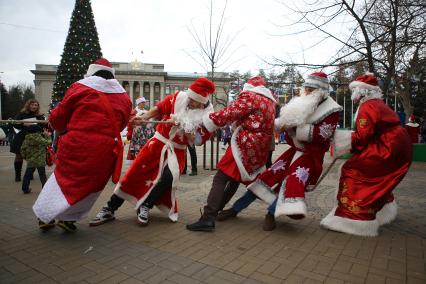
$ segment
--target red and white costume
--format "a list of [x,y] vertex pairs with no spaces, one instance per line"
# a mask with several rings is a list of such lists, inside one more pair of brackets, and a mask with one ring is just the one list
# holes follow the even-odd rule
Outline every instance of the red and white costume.
[[411,144],[409,137],[405,129],[401,126],[397,114],[386,105],[381,98],[382,94],[375,77],[370,74],[366,74],[359,77],[349,85],[352,91],[352,99],[356,101],[361,98],[356,118],[355,131],[337,135],[335,141],[336,149],[339,153],[343,153],[342,145],[350,145],[348,149],[352,152],[352,157],[345,162],[342,167],[337,196],[337,206],[322,220],[321,225],[328,229],[361,236],[377,236],[379,227],[396,219],[397,207],[392,192],[406,174],[412,161]]
[[295,98],[282,108],[280,116],[276,121],[276,129],[285,128],[286,140],[291,147],[280,156],[269,169],[262,173],[248,188],[260,198],[269,204],[273,203],[279,193],[274,216],[286,215],[292,218],[299,219],[305,217],[307,210],[305,199],[306,188],[310,185],[315,185],[321,173],[324,155],[329,148],[339,117],[339,112],[342,108],[328,95],[328,79],[325,73],[320,72],[309,75],[303,86],[317,88],[310,94]]
[[231,105],[220,110],[205,117],[204,124],[208,131],[211,132],[226,125],[232,124],[235,128],[231,140],[231,147],[228,147],[224,155],[217,165],[217,168],[236,181],[242,182],[246,184],[254,180],[258,174],[264,170],[268,155],[273,132],[273,128],[275,115],[275,107],[276,101],[269,89],[266,88],[263,78],[259,77],[254,77],[245,84],[243,90]]
[[411,142],[414,144],[419,143],[420,126],[419,124],[415,122],[415,116],[413,115],[411,115],[409,119],[409,122],[405,125],[405,129],[406,129],[410,137]]
[[[61,102],[51,112],[49,119],[50,125],[58,132],[67,132],[59,137],[56,167],[45,185],[33,207],[34,211],[38,218],[47,223],[54,219],[66,221],[75,221],[85,217],[110,178],[113,172],[116,159],[123,159],[115,154],[117,147],[117,138],[111,123],[116,123],[117,129],[121,130],[126,126],[132,109],[132,105],[128,95],[116,79],[107,80],[98,76],[89,76],[94,73],[92,65],[98,65],[94,70],[110,70],[112,66],[105,59],[101,59],[89,66],[88,77],[71,85]],[[112,108],[115,118],[111,118],[108,112],[101,102],[100,96],[105,96]]]
[[[156,133],[141,150],[138,155],[121,180],[114,191],[116,195],[136,205],[136,209],[143,203],[159,180],[166,165],[168,166],[173,176],[173,182],[172,187],[165,192],[155,203],[158,208],[167,214],[172,221],[177,221],[178,217],[178,208],[175,193],[177,183],[185,163],[186,148],[189,143],[184,131],[180,126],[169,124],[158,124],[156,128]],[[183,116],[189,110],[187,109],[189,98],[197,98],[197,94],[189,88],[187,91],[181,91],[166,97],[156,105],[162,120],[167,120],[173,117],[177,118]],[[206,141],[211,136],[205,128],[198,126],[196,131],[202,141],[200,144]],[[210,103],[202,112],[206,115],[214,110]],[[208,95],[203,101],[208,102]],[[205,79],[206,78],[200,78],[196,80]]]

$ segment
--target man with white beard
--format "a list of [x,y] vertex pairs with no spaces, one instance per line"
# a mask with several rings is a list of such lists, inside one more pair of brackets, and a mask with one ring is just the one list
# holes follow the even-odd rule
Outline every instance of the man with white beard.
[[210,136],[209,132],[202,126],[203,117],[214,111],[208,97],[215,91],[215,84],[205,78],[199,78],[185,91],[179,91],[172,95],[166,97],[153,108],[141,116],[133,117],[133,124],[140,125],[147,122],[152,118],[169,122],[157,125],[155,134],[143,147],[134,161],[116,187],[113,194],[105,207],[91,220],[90,225],[95,226],[114,220],[114,212],[127,200],[136,206],[138,223],[143,226],[147,225],[149,221],[149,211],[154,205],[167,214],[172,221],[176,223],[178,216],[178,208],[175,193],[178,180],[184,167],[187,144],[195,144],[200,145],[206,141]]
[[315,185],[322,171],[323,158],[330,145],[330,140],[333,136],[339,117],[339,112],[342,108],[329,95],[329,85],[327,75],[322,72],[316,72],[309,75],[304,82],[300,96],[294,98],[281,109],[279,118],[275,120],[275,129],[280,132],[284,131],[286,140],[291,147],[280,156],[269,169],[262,173],[253,183],[248,186],[249,191],[234,203],[232,207],[221,212],[218,216],[218,220],[222,221],[234,217],[258,197],[270,204],[263,226],[264,231],[269,231],[275,228],[275,217],[286,215],[291,218],[296,219],[305,218],[307,211],[305,200],[305,191],[309,185]]

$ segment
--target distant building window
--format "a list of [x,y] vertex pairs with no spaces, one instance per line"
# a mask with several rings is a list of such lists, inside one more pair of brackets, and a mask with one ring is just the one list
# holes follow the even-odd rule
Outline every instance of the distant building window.
[[149,93],[150,91],[150,85],[149,84],[145,84],[144,87],[144,93]]
[[170,94],[170,86],[166,86],[166,94]]

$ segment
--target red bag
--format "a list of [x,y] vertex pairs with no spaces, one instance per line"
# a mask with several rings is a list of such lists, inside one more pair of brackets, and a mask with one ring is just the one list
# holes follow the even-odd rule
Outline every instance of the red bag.
[[56,164],[56,153],[54,151],[52,146],[50,145],[46,147],[46,163],[48,167],[52,166],[55,162]]

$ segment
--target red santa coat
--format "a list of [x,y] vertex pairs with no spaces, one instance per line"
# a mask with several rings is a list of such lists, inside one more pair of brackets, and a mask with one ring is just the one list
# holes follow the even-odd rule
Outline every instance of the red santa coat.
[[286,141],[291,147],[275,160],[274,164],[257,178],[255,182],[248,186],[248,189],[252,191],[261,199],[270,204],[275,200],[278,192],[278,200],[275,212],[275,216],[285,215],[297,219],[303,218],[307,214],[307,210],[305,200],[305,192],[308,185],[315,185],[321,174],[324,155],[329,148],[339,117],[339,112],[342,108],[330,97],[323,101],[308,118],[305,124],[289,130],[285,131]]
[[379,226],[390,222],[396,217],[397,209],[392,192],[406,174],[412,161],[412,153],[410,139],[405,129],[401,126],[397,114],[392,110],[380,99],[371,99],[362,103],[359,108],[356,120],[356,127],[350,138],[352,142],[352,157],[345,162],[342,168],[337,198],[338,205],[322,220],[321,224],[328,229],[364,236],[377,236]]
[[[114,191],[118,196],[136,205],[136,209],[143,203],[159,180],[162,174],[164,168],[167,164],[173,176],[173,185],[156,201],[155,205],[161,210],[167,214],[172,221],[177,221],[178,215],[178,208],[175,193],[178,179],[183,170],[185,161],[186,147],[189,143],[182,130],[179,130],[178,126],[170,124],[158,124],[155,135],[145,144],[121,180],[117,185]],[[166,120],[170,119],[172,115],[186,110],[188,101],[188,96],[186,92],[178,92],[165,98],[156,105],[161,116],[161,120]],[[203,128],[199,128],[198,132],[204,143],[211,135]],[[204,111],[208,114],[214,110],[210,104]]]
[[254,180],[258,174],[264,170],[268,155],[273,132],[273,128],[275,115],[275,100],[265,91],[266,95],[249,91],[245,91],[239,95],[233,104],[217,112],[211,114],[205,119],[204,123],[207,129],[211,132],[218,128],[232,123],[236,128],[233,133],[231,140],[231,145],[217,165],[217,168],[233,179],[240,182],[248,183]]
[[405,125],[405,128],[407,131],[411,141],[413,144],[418,143],[419,143],[419,139],[420,127],[418,123],[417,123],[410,122]]
[[[47,182],[34,206],[35,213],[43,221],[48,222],[53,219],[57,218],[64,220],[74,221],[83,218],[88,212],[99,194],[105,186],[112,174],[117,157],[114,151],[118,142],[112,123],[117,124],[117,129],[122,130],[128,122],[132,107],[129,97],[116,79],[107,80],[97,76],[92,76],[81,80],[71,85],[63,99],[51,113],[49,117],[49,124],[60,133],[65,132],[59,137],[56,166],[53,173]],[[111,105],[115,117],[110,117],[109,113],[100,100],[100,96],[105,96]]]

